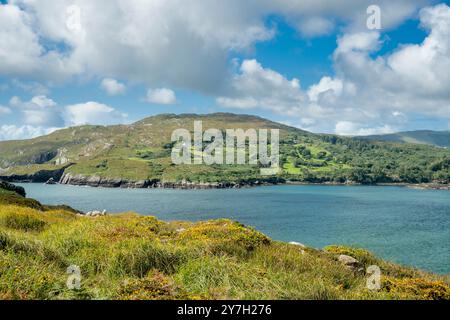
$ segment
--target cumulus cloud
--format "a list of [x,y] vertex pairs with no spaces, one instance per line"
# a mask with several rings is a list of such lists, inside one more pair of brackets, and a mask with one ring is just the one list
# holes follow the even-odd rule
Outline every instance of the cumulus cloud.
[[127,121],[128,115],[118,111],[114,108],[107,105],[96,102],[91,102],[76,104],[65,106],[60,106],[52,99],[42,95],[40,96],[35,96],[29,101],[22,101],[19,97],[15,96],[11,98],[8,107],[0,106],[0,115],[9,113],[14,109],[19,110],[23,117],[23,121],[24,125],[11,124],[7,124],[0,126],[0,140],[27,139],[46,134],[65,127],[89,124],[96,125],[107,125],[123,123]]
[[[94,75],[100,77],[113,77],[131,81],[141,81],[153,87],[164,85],[214,94],[218,93],[228,78],[228,64],[230,53],[238,51],[248,51],[255,43],[272,39],[276,34],[276,24],[266,22],[269,16],[279,16],[298,29],[300,33],[309,37],[323,35],[332,31],[336,23],[343,23],[349,31],[365,28],[366,9],[372,0],[345,0],[337,2],[316,0],[249,0],[207,1],[161,0],[143,1],[99,0],[94,2],[86,0],[42,0],[38,1],[15,0],[0,6],[0,74],[20,76],[25,78],[36,77],[57,81],[75,75]],[[383,28],[391,27],[410,17],[420,6],[433,0],[381,0],[377,2],[383,10]],[[45,47],[43,43],[53,44]]]
[[101,103],[93,102],[85,103],[70,105],[65,108],[65,113],[66,125],[73,126],[89,124],[108,125],[108,124],[123,123],[127,119],[127,115],[118,111],[111,107]]
[[249,108],[262,108],[286,114],[295,113],[300,105],[302,105],[307,97],[301,89],[299,80],[294,78],[290,80],[273,70],[263,67],[258,61],[254,60],[244,60],[240,67],[239,73],[233,78],[229,94],[229,96],[218,97],[217,102],[221,105],[226,107]]
[[106,78],[102,80],[101,84],[101,88],[106,91],[109,95],[115,95],[122,94],[126,91],[126,86],[123,84],[114,79],[110,78]]
[[35,16],[32,13],[22,10],[15,4],[0,4],[0,74],[10,76],[22,76],[29,79],[37,78],[40,80],[61,80],[67,73],[71,73],[70,64],[60,53],[54,50],[45,50],[41,44],[38,32],[33,24]]
[[[450,8],[443,4],[421,10],[420,17],[422,26],[428,30],[429,34],[421,44],[409,44],[403,45],[390,54],[373,58],[372,55],[380,45],[380,35],[376,33],[364,33],[345,35],[338,41],[338,47],[334,55],[336,71],[343,83],[354,87],[353,95],[343,95],[339,105],[358,109],[367,113],[379,118],[386,118],[386,121],[396,121],[399,114],[407,115],[413,113],[450,119],[450,73],[442,70],[450,70]],[[358,120],[362,123],[363,117]]]
[[[225,2],[170,0],[141,1],[101,0],[96,1],[80,0],[41,1],[15,0],[7,4],[0,4],[0,75],[25,79],[60,81],[74,76],[106,78],[113,81],[101,86],[109,93],[120,93],[120,83],[115,80],[142,82],[154,89],[163,86],[180,88],[217,96],[218,105],[239,108],[264,108],[296,120],[299,126],[314,131],[356,132],[360,130],[382,130],[401,127],[411,114],[449,118],[450,72],[449,51],[449,7],[443,4],[423,9],[420,13],[421,26],[429,33],[424,42],[419,44],[406,44],[381,57],[377,51],[384,45],[379,32],[366,32],[366,10],[373,0],[324,1],[320,0],[230,0]],[[323,77],[320,81],[309,88],[301,88],[299,79],[289,79],[276,71],[266,68],[255,60],[244,60],[236,75],[231,72],[229,66],[230,57],[237,52],[249,53],[256,43],[272,39],[277,33],[277,25],[269,19],[273,16],[280,17],[306,37],[320,36],[337,30],[341,32],[333,58],[335,73]],[[381,0],[376,2],[381,8],[383,30],[394,27],[415,14],[419,9],[433,0]],[[59,106],[35,106],[22,109],[28,124],[41,125],[45,118],[45,111]],[[149,101],[172,103],[177,100],[174,93],[159,94],[159,99],[152,99],[152,90]],[[115,121],[121,117],[117,111],[108,111],[103,107],[106,118]],[[80,122],[87,119],[79,116]]]
[[149,89],[147,93],[147,96],[146,101],[155,104],[161,104],[166,105],[175,104],[176,102],[176,96],[174,91],[170,89],[164,88],[161,88],[157,89]]
[[329,77],[323,77],[318,84],[311,86],[308,91],[308,96],[310,100],[310,101],[317,102],[319,99],[320,95],[322,95],[330,92],[334,95],[338,96],[342,93],[343,89],[343,84],[341,80],[337,79],[333,79]]
[[0,128],[0,141],[5,140],[19,140],[32,138],[44,135],[49,134],[58,129],[59,128],[50,128],[38,127],[27,125],[22,126],[10,125],[2,125]]
[[296,120],[299,127],[314,131],[334,132],[347,135],[381,133],[386,133],[401,129],[411,115],[450,120],[450,73],[443,70],[450,70],[450,8],[444,4],[422,9],[420,15],[421,25],[428,31],[428,35],[422,43],[401,45],[391,53],[383,56],[376,54],[383,44],[379,32],[353,32],[342,35],[337,42],[337,47],[333,55],[335,73],[334,77],[326,76],[306,90],[301,88],[297,79],[290,80],[275,71],[266,69],[254,60],[247,60],[242,63],[240,71],[233,79],[232,88],[227,95],[217,99],[218,104],[228,107],[243,108],[264,108]]
[[15,96],[10,100],[10,105],[20,110],[22,114],[24,123],[33,126],[56,127],[63,125],[63,121],[60,115],[60,110],[56,103],[51,99],[44,95],[38,95],[40,96],[35,96],[29,101],[23,102],[19,97]]

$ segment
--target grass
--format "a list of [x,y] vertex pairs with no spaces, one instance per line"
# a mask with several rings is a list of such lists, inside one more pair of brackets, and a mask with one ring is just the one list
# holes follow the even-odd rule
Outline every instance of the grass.
[[[224,219],[193,223],[189,222],[164,222],[152,217],[128,213],[94,218],[81,216],[63,207],[38,208],[0,202],[0,299],[243,299],[450,299],[450,277],[431,274],[383,261],[363,249],[333,246],[320,250],[309,248],[302,250],[297,246],[271,240],[262,233],[236,222]],[[366,288],[367,276],[364,271],[352,271],[338,261],[339,254],[348,254],[359,260],[363,269],[372,264],[378,265],[382,271],[381,290],[373,291]],[[67,289],[67,268],[72,264],[81,268],[81,288],[74,290]]]

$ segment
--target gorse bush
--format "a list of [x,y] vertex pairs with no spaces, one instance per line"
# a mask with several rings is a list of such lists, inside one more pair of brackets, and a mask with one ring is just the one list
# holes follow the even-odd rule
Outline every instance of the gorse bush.
[[429,300],[450,300],[450,290],[449,286],[445,283],[441,281],[432,281],[420,278],[410,278],[398,279],[389,277],[383,278],[383,290],[388,291],[386,292],[394,293],[406,298],[413,298]]

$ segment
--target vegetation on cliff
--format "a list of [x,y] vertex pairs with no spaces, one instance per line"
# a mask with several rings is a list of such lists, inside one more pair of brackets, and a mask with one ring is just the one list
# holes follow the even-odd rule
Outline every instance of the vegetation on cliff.
[[[2,190],[0,201],[0,299],[249,299],[450,299],[450,278],[431,274],[386,262],[361,249],[332,246],[322,250],[274,241],[254,229],[226,219],[194,223],[186,222],[164,222],[148,216],[142,216],[132,213],[92,218],[77,214],[73,209],[61,207],[43,207],[10,191]],[[373,291],[366,287],[368,275],[364,272],[369,265],[378,265],[381,269],[381,289]],[[81,288],[69,290],[67,268],[72,265],[79,266],[81,273]],[[356,269],[349,268],[337,259],[342,254],[351,256],[360,261]]]
[[[29,140],[0,142],[0,177],[14,181],[42,180],[49,177],[58,178],[63,177],[64,183],[112,186],[127,186],[170,185],[185,181],[189,183],[228,183],[232,185],[279,181],[354,183],[448,183],[450,179],[450,150],[426,145],[365,141],[360,139],[326,135],[314,134],[257,117],[251,116],[219,113],[207,115],[161,115],[148,118],[130,125],[107,126],[83,126],[60,130],[49,135]],[[193,131],[193,125],[196,120],[202,120],[204,130],[209,128],[226,129],[280,129],[280,149],[282,169],[276,177],[261,177],[258,165],[173,165],[170,156],[172,146],[171,135],[175,129],[184,128]]]

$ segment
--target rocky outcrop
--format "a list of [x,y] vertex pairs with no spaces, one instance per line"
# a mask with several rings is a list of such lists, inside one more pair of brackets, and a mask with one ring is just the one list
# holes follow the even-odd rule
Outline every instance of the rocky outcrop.
[[56,182],[52,176],[47,182],[44,183],[50,185],[56,184]]
[[345,255],[341,254],[343,255],[339,255],[338,260],[340,262],[345,265],[345,266],[351,270],[355,271],[359,269],[360,265],[359,261],[351,256]]
[[237,182],[192,182],[184,180],[179,182],[173,182],[156,180],[140,180],[136,181],[118,178],[103,178],[99,176],[87,176],[80,174],[64,173],[59,181],[60,184],[97,187],[116,188],[157,188],[180,189],[216,189],[239,188],[262,185],[271,185],[283,182],[276,180],[260,180]]
[[132,181],[124,179],[116,178],[102,178],[98,176],[87,176],[79,174],[68,173],[64,173],[61,177],[59,181],[60,184],[64,184],[82,186],[98,187],[119,188],[147,188],[152,187],[152,185],[156,183],[156,181],[146,180]]
[[64,167],[58,169],[52,170],[42,170],[29,174],[9,174],[0,176],[0,180],[11,182],[26,182],[24,183],[31,182],[44,183],[52,179],[58,182],[63,175],[66,168],[70,166],[71,164]]
[[26,193],[24,188],[10,183],[5,181],[0,181],[0,188],[3,189],[10,191],[12,191],[24,197],[26,197]]

